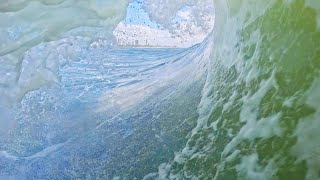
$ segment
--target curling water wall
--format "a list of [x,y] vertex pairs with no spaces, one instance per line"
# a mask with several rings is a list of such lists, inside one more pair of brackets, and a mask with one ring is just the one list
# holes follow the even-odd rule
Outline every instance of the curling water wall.
[[159,168],[159,173],[153,177],[160,179],[304,179],[312,180],[320,178],[319,140],[320,110],[320,35],[319,30],[320,5],[318,1],[306,0],[293,0],[289,1],[281,0],[268,1],[234,0],[215,1],[216,14],[215,29],[213,35],[214,43],[210,62],[209,75],[202,93],[202,98],[198,108],[199,116],[196,127],[191,131],[189,140],[184,149],[177,153],[173,161],[162,164]]

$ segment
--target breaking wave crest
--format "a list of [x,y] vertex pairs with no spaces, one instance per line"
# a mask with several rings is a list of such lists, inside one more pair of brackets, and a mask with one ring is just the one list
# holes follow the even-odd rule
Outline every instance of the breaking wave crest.
[[[111,31],[124,16],[128,2],[124,1],[39,1],[16,1],[0,3],[1,34],[0,65],[0,114],[0,177],[16,177],[30,179],[219,179],[303,179],[312,180],[320,178],[320,146],[319,142],[320,110],[320,34],[319,30],[320,4],[315,0],[215,0],[215,28],[202,43],[183,49],[118,48],[112,45]],[[175,16],[174,12],[186,5],[205,9],[205,4],[212,1],[190,0],[158,3],[150,0],[144,4],[149,16],[170,30],[171,25],[165,21]],[[67,16],[63,19],[56,17],[58,13]],[[200,25],[204,21],[199,17],[197,21]]]

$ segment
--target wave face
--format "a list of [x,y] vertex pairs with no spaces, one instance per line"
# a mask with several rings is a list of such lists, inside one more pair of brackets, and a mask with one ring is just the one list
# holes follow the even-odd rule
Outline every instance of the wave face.
[[196,109],[201,97],[201,90],[205,80],[199,72],[206,64],[203,52],[207,45],[199,45],[186,49],[165,49],[91,48],[85,51],[77,61],[71,62],[58,70],[61,77],[59,85],[44,87],[26,94],[21,103],[21,107],[16,109],[14,122],[9,125],[10,129],[3,134],[1,140],[1,149],[5,149],[0,153],[1,167],[0,173],[20,178],[25,177],[29,179],[67,179],[80,178],[89,179],[93,178],[104,179],[111,179],[120,175],[124,178],[130,179],[134,177],[141,179],[144,175],[156,170],[160,163],[166,161],[186,143],[186,134],[191,130],[198,115]]
[[[10,43],[1,47],[0,108],[1,118],[0,139],[0,177],[14,177],[22,179],[210,179],[224,180],[237,179],[267,180],[272,179],[320,179],[320,48],[320,3],[316,0],[215,0],[215,29],[202,43],[186,49],[139,49],[131,48],[121,49],[108,46],[110,32],[98,36],[101,27],[86,28],[86,20],[74,27],[63,29],[59,35],[48,39],[40,33],[24,33],[21,40],[7,30],[10,26],[1,26],[8,33],[1,35],[2,39],[11,39]],[[22,17],[19,13],[41,6],[61,11],[65,4],[74,3],[85,9],[104,8],[94,4],[100,1],[90,1],[93,5],[69,1],[32,1],[31,5],[23,1],[13,1],[0,4],[1,17],[8,24],[15,22],[7,19],[13,15],[26,22],[39,22],[45,18],[49,24],[56,22],[44,11],[37,20]],[[150,13],[152,18],[160,21],[173,15],[159,7],[160,14],[154,7]],[[182,5],[196,4],[203,1],[174,1],[172,9],[178,9]],[[123,7],[112,8],[122,16],[127,2],[123,1]],[[32,23],[36,29],[43,27],[41,23]],[[116,20],[104,26],[109,27],[116,25]],[[102,37],[107,40],[91,42]],[[91,14],[81,10],[85,16]],[[56,25],[49,28],[55,31]]]
[[310,179],[320,179],[319,137],[320,113],[320,81],[319,77],[320,67],[320,42],[319,23],[320,7],[318,1],[304,0],[287,1],[283,0],[267,1],[231,0],[216,1],[216,21],[214,37],[214,44],[208,78],[199,107],[199,118],[196,126],[192,131],[185,147],[177,154],[171,163],[161,164],[158,175],[152,176],[161,179]]

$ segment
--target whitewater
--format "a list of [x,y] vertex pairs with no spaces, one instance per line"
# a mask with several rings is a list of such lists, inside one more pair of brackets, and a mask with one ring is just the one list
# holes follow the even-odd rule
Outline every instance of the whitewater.
[[168,179],[261,180],[303,179],[310,180],[320,180],[320,0],[182,0],[168,1],[148,0],[142,1],[143,7],[151,19],[174,34],[177,27],[170,24],[177,12],[187,5],[200,12],[194,19],[195,23],[203,27],[207,24],[202,17],[207,13],[211,13],[209,4],[214,6],[214,28],[203,41],[188,48],[147,48],[119,47],[114,44],[113,31],[125,17],[129,0],[2,0],[0,4],[0,179],[150,179],[164,180]]

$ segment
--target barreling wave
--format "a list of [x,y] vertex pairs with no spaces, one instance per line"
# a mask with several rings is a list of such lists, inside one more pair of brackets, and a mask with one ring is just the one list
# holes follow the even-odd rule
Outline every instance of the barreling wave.
[[[215,28],[202,43],[186,49],[156,49],[119,49],[104,45],[98,48],[89,45],[93,42],[75,30],[64,30],[61,36],[55,36],[55,40],[47,43],[42,39],[28,47],[17,45],[21,40],[12,40],[15,51],[3,49],[0,72],[4,72],[0,91],[3,95],[0,110],[4,118],[0,123],[7,126],[9,131],[0,127],[0,174],[6,176],[26,177],[30,179],[162,179],[214,179],[218,180],[243,179],[305,179],[309,180],[320,179],[320,92],[320,3],[316,0],[215,0]],[[159,6],[159,12],[154,8],[150,8],[151,17],[163,23],[172,13]],[[172,9],[179,9],[180,5],[200,4],[205,1],[174,1]],[[6,9],[5,14],[23,9],[21,4],[9,9],[2,5],[0,10]],[[21,107],[12,108],[14,98],[22,99]],[[51,6],[58,9],[62,7],[60,0]],[[21,78],[11,77],[11,72],[19,72]],[[48,77],[56,84],[47,86],[47,79],[42,77]],[[11,61],[13,57],[20,57],[21,54],[30,56]],[[55,67],[55,71],[47,71],[49,67]],[[47,72],[53,72],[54,76],[49,76]],[[46,82],[40,84],[39,77]],[[34,1],[39,5],[47,3]]]
[[198,109],[199,117],[197,125],[192,131],[185,147],[177,154],[172,162],[162,164],[159,168],[159,174],[150,174],[149,177],[160,179],[306,179],[311,180],[320,178],[320,148],[319,140],[320,110],[320,78],[320,36],[319,27],[320,7],[318,1],[306,0],[294,0],[290,1],[282,0],[267,1],[233,0],[215,1],[216,15],[214,38],[214,43],[208,77]]

